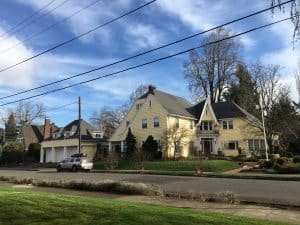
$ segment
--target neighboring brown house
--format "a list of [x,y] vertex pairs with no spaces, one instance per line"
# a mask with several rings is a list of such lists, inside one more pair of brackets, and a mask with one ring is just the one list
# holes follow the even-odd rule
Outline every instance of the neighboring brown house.
[[23,142],[25,147],[25,150],[28,150],[29,145],[32,143],[39,143],[46,139],[48,139],[51,135],[51,133],[57,129],[57,125],[56,127],[53,122],[52,125],[49,118],[45,118],[45,122],[44,125],[31,125],[25,124],[27,125],[22,125],[20,132],[17,138],[18,143],[19,142]]

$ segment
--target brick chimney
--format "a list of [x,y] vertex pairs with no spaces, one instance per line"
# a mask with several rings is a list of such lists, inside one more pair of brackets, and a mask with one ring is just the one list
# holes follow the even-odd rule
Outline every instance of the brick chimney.
[[151,85],[149,85],[148,88],[148,92],[153,95],[154,95],[154,90],[157,88],[155,86]]
[[45,117],[44,130],[44,140],[45,140],[51,137],[51,127],[52,127],[50,119],[51,118]]

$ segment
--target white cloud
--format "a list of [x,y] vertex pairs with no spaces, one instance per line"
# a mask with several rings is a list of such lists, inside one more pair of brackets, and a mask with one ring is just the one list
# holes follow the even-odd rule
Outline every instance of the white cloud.
[[[0,85],[6,87],[21,88],[27,88],[31,87],[34,79],[35,67],[35,63],[31,61],[15,67],[4,72],[0,72]],[[32,56],[33,56],[33,52],[29,49],[23,44],[22,44],[17,47],[5,53],[0,53],[0,70],[17,63]],[[11,46],[17,42],[19,42],[18,38],[11,36],[10,36],[0,41],[0,51],[7,48],[7,46]],[[5,32],[5,30],[0,27],[0,33]]]
[[[151,47],[153,47],[161,44],[163,39],[164,39],[164,33],[162,32],[158,29],[153,26],[148,24],[138,23],[131,23],[126,26],[125,25],[126,32],[128,36],[127,37],[128,42],[130,43],[130,47],[129,48],[133,50],[146,48]],[[132,41],[129,40],[134,40],[134,45],[132,45]]]

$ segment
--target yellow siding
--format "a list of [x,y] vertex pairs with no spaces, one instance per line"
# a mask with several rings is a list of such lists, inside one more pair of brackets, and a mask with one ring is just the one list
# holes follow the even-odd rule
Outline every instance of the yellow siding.
[[[188,130],[188,135],[181,141],[182,145],[182,156],[189,157],[190,143],[193,142],[196,149],[200,150],[200,143],[201,137],[208,137],[197,134],[197,130],[200,127],[194,127],[190,130],[190,124],[191,118],[185,118],[181,116],[171,115],[163,108],[153,95],[148,95],[147,98],[136,101],[125,118],[110,139],[111,142],[119,142],[125,140],[128,132],[127,121],[129,121],[132,132],[136,137],[138,146],[139,148],[149,135],[152,135],[156,140],[160,140],[163,147],[168,145],[168,149],[162,154],[167,157],[173,157],[174,151],[174,144],[170,143],[165,140],[165,134],[166,130],[172,128],[176,123],[176,118],[179,118],[179,127]],[[225,119],[233,121],[233,129],[228,129],[230,130],[223,129],[222,121],[215,125],[213,114],[208,104],[207,110],[205,108],[202,117],[202,121],[213,121],[213,129],[219,132],[212,134],[214,150],[213,154],[217,154],[218,150],[222,151],[226,155],[234,156],[238,154],[237,150],[224,149],[224,143],[231,141],[238,141],[239,145],[243,153],[248,149],[247,142],[248,139],[263,139],[263,133],[258,129],[250,125],[247,119],[241,118]],[[153,123],[153,117],[159,117],[160,126],[158,128],[154,128]],[[147,128],[142,128],[142,119],[147,119]],[[137,104],[142,104],[139,110],[135,109]],[[151,107],[147,104],[151,100]]]
[[[161,140],[164,132],[167,126],[167,122],[166,120],[167,116],[167,112],[154,97],[153,95],[148,95],[147,99],[138,100],[132,107],[127,115],[115,132],[110,140],[111,142],[118,141],[124,141],[126,138],[128,130],[128,127],[126,126],[126,122],[129,121],[131,130],[137,139],[138,146],[141,146],[142,142],[151,134],[156,140]],[[159,127],[153,127],[153,117],[159,117],[159,121],[160,125]],[[142,128],[142,120],[147,118],[147,128]],[[141,108],[138,111],[136,108],[136,104],[142,104]],[[149,101],[151,101],[151,107],[147,106]]]

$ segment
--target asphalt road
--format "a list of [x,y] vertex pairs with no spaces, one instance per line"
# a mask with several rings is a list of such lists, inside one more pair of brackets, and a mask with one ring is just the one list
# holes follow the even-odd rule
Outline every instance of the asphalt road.
[[216,193],[219,193],[229,191],[234,193],[239,200],[246,201],[251,201],[263,203],[268,203],[290,205],[300,207],[300,182],[294,181],[283,181],[243,179],[214,178],[196,177],[171,176],[159,175],[126,174],[102,173],[73,173],[69,172],[57,173],[53,170],[32,171],[10,170],[0,170],[0,176],[15,176],[19,178],[27,178],[53,180],[70,180],[79,179],[87,181],[94,181],[109,180],[135,182],[149,183],[158,185],[167,191],[178,192]]

